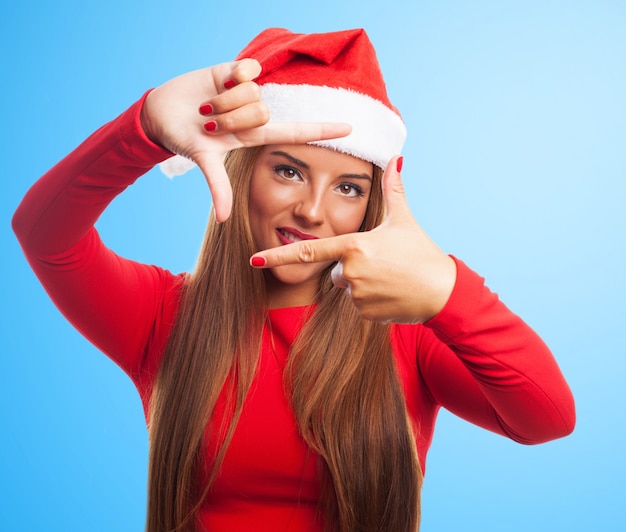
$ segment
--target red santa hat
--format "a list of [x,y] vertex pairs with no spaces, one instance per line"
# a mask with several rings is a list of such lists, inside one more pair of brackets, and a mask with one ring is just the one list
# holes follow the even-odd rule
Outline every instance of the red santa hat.
[[260,33],[238,54],[237,59],[254,58],[260,62],[263,71],[256,80],[262,91],[262,100],[269,106],[271,121],[322,121],[345,122],[351,124],[353,132],[347,137],[310,143],[349,154],[372,163],[384,169],[390,159],[401,151],[406,137],[406,129],[398,111],[390,102],[374,48],[363,28],[328,33],[298,34],[282,28],[271,28]]

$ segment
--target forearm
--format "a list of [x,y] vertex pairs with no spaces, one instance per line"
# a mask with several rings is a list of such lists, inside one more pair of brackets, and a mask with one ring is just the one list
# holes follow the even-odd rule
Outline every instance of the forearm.
[[173,288],[181,280],[162,269],[137,263],[118,256],[102,243],[93,224],[113,198],[157,163],[171,154],[150,142],[142,132],[138,118],[143,98],[114,120],[101,128],[36,182],[26,195],[14,216],[13,226],[30,265],[48,294],[67,319],[88,339],[112,358],[135,378],[142,369],[148,344],[154,341],[154,329],[165,319],[168,324],[173,318],[173,306],[168,302],[178,294]]
[[145,96],[115,119],[99,129],[37,181],[24,197],[13,218],[13,228],[29,260],[34,260],[58,253],[73,246],[86,234],[109,203],[130,184],[156,164],[172,154],[154,144],[146,137],[141,128],[139,114]]
[[[572,394],[552,354],[544,342],[523,320],[513,313],[483,283],[483,279],[460,263],[458,281],[449,303],[440,314],[427,323],[438,339],[450,348],[463,365],[464,369],[456,368],[460,383],[447,381],[451,374],[436,376],[430,381],[441,380],[433,386],[446,407],[471,420],[487,426],[523,443],[538,443],[569,434],[574,429],[575,411]],[[476,384],[479,389],[474,404],[464,398]],[[463,382],[463,373],[474,381]]]

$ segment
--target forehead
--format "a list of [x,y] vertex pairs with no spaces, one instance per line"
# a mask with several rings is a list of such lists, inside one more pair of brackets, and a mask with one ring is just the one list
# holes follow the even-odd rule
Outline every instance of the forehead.
[[274,157],[278,158],[282,157],[286,160],[290,157],[297,160],[304,166],[313,169],[336,169],[343,173],[355,173],[372,175],[373,171],[373,164],[348,154],[342,153],[328,148],[307,144],[282,144],[278,145],[268,145],[263,147],[260,155],[259,160],[263,160]]

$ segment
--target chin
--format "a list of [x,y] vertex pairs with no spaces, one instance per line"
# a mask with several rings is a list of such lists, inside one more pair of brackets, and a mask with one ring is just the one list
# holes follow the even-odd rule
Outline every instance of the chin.
[[307,284],[319,283],[325,270],[326,270],[329,264],[296,264],[292,265],[288,265],[271,268],[270,271],[275,280],[282,284],[291,285],[295,288],[300,285]]

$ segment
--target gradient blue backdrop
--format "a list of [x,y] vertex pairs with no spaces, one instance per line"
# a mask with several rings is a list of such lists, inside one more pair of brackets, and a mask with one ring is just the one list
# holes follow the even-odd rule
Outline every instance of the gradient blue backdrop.
[[[626,4],[625,0],[550,1],[420,1],[212,2],[199,0],[87,2],[76,0],[49,2],[6,2],[0,11],[0,40],[3,77],[0,102],[4,192],[0,196],[3,293],[0,385],[0,529],[10,531],[137,531],[144,528],[147,436],[138,395],[124,374],[71,328],[53,307],[27,265],[9,227],[10,216],[32,182],[97,127],[126,108],[147,89],[188,70],[231,59],[259,30],[271,25],[306,32],[365,27],[377,48],[392,100],[402,111],[409,130],[403,174],[415,217],[444,250],[457,255],[482,274],[507,303],[537,329],[553,349],[577,398],[578,424],[573,436],[541,446],[527,448],[476,428],[442,412],[429,458],[424,490],[423,531],[624,531],[625,428],[623,310],[626,219],[624,212],[626,161]],[[106,242],[120,254],[180,271],[193,267],[211,201],[202,177],[197,171],[170,181],[154,170],[116,201],[97,224]]]

